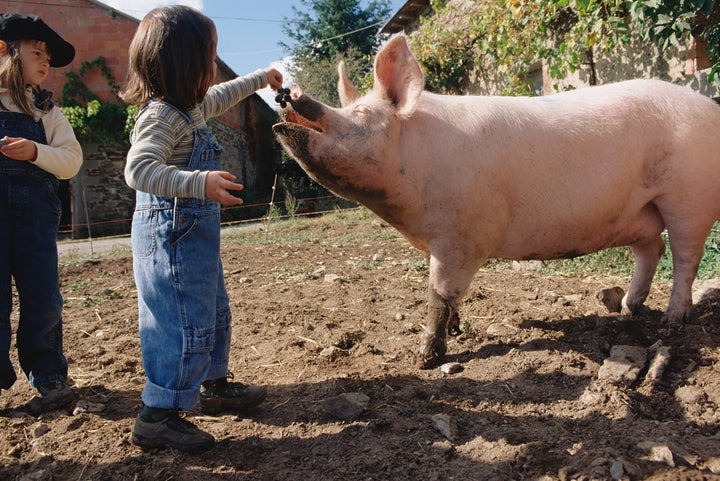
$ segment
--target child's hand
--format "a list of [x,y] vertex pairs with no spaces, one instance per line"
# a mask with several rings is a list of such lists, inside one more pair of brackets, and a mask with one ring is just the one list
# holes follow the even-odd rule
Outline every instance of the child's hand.
[[270,67],[265,69],[265,73],[268,81],[269,86],[274,90],[281,88],[283,84],[283,74],[274,68]]
[[243,203],[242,199],[234,196],[227,191],[232,190],[238,191],[243,189],[243,185],[235,182],[236,176],[228,172],[222,171],[210,171],[206,180],[205,194],[207,198],[218,202],[224,205],[238,205]]
[[0,152],[11,159],[17,160],[34,162],[37,158],[38,151],[35,143],[25,138],[15,138],[6,136],[1,139],[5,142],[0,148]]

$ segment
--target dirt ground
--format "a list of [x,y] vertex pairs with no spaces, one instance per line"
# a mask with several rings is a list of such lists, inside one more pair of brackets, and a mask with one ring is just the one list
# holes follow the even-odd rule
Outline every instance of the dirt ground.
[[[449,339],[447,360],[458,371],[417,370],[413,358],[426,312],[427,267],[424,255],[367,212],[359,211],[272,225],[266,230],[223,236],[223,261],[235,321],[230,369],[238,380],[268,386],[268,399],[253,416],[203,416],[197,408],[188,417],[219,440],[215,448],[198,456],[169,450],[144,452],[128,441],[139,406],[144,377],[137,331],[137,309],[130,251],[125,250],[83,259],[62,259],[61,281],[65,304],[65,348],[77,402],[65,410],[33,415],[32,393],[23,375],[13,388],[0,394],[0,479],[5,480],[542,480],[720,480],[720,302],[709,296],[696,307],[692,320],[680,329],[668,329],[659,322],[671,285],[666,282],[653,285],[646,314],[633,318],[610,315],[594,296],[600,289],[617,285],[627,288],[627,280],[607,277],[573,278],[510,268],[507,263],[490,262],[476,277],[461,308],[463,335]],[[601,376],[614,346],[634,346],[647,354],[647,361],[618,380]],[[658,346],[669,347],[670,361],[659,369],[647,367]],[[345,394],[355,412],[335,409]]]

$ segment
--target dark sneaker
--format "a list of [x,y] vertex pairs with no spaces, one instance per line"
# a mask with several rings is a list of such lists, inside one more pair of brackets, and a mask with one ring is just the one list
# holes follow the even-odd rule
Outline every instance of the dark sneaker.
[[214,438],[208,433],[200,429],[190,422],[181,417],[178,410],[166,409],[156,409],[145,407],[137,417],[131,437],[132,442],[143,449],[162,448],[167,447],[188,452],[199,452],[211,448],[215,442]]
[[201,411],[205,414],[217,414],[223,412],[227,412],[236,413],[251,410],[259,405],[266,397],[266,388],[258,386],[250,386],[237,382],[228,382],[227,377],[203,382],[200,389],[200,399]]
[[71,403],[74,399],[74,395],[71,389],[62,381],[57,381],[38,387],[37,389],[41,396],[40,401],[43,411],[49,411],[62,408]]

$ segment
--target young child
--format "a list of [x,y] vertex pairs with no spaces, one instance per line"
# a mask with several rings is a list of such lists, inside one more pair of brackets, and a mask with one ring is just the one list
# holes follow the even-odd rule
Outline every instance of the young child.
[[50,99],[51,94],[40,87],[52,67],[63,67],[74,59],[75,49],[39,18],[15,13],[0,14],[0,138],[0,240],[0,366],[0,388],[7,389],[18,379],[9,357],[11,343],[12,279],[14,280],[19,300],[19,320],[16,337],[19,362],[31,385],[39,391],[42,409],[46,411],[65,406],[73,400],[73,393],[67,385],[67,361],[63,353],[62,298],[59,290],[57,234],[61,213],[61,205],[58,195],[59,179],[69,179],[77,173],[82,163],[82,150],[68,121]]
[[266,389],[228,381],[231,316],[220,257],[220,204],[237,205],[243,201],[227,191],[243,189],[231,173],[220,170],[220,154],[222,150],[206,124],[206,119],[218,116],[241,100],[269,84],[274,89],[282,87],[282,75],[272,67],[211,87],[216,74],[217,33],[213,21],[193,8],[176,5],[156,9],[148,13],[141,22],[130,46],[128,84],[121,97],[127,102],[141,106],[131,138],[125,173],[126,183],[137,191],[132,230],[134,276],[138,290],[139,326],[143,363],[147,378],[142,394],[143,407],[136,420],[131,439],[142,448],[169,447],[186,451],[201,451],[214,445],[214,438],[180,416],[179,412],[193,407],[199,398],[204,413],[236,412],[253,408],[263,401]]

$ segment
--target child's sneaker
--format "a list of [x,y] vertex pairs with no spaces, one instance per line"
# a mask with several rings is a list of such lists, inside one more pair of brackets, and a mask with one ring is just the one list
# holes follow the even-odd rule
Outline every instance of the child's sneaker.
[[59,381],[55,381],[37,388],[37,389],[41,396],[40,401],[43,411],[46,412],[64,407],[71,403],[74,399],[74,395],[71,389],[67,386],[65,382]]
[[258,406],[266,398],[266,388],[259,386],[250,386],[237,382],[228,382],[227,378],[222,378],[203,382],[200,389],[200,399],[201,411],[205,414],[217,414],[223,412],[232,412],[236,413],[250,410]]
[[208,433],[200,429],[190,422],[181,417],[178,410],[168,409],[152,408],[145,406],[137,417],[131,437],[132,442],[143,449],[162,448],[168,447],[187,452],[199,452],[211,448],[215,442],[214,438]]

